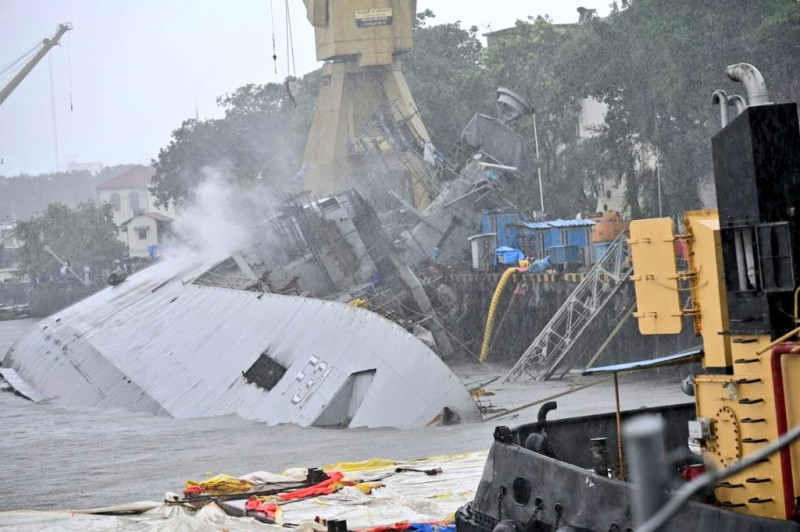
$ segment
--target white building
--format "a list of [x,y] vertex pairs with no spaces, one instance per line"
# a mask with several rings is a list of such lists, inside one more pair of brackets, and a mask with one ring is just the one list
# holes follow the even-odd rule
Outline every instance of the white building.
[[130,257],[150,257],[148,246],[155,244],[163,244],[172,241],[172,231],[171,226],[173,218],[157,212],[149,212],[137,215],[122,223],[120,227],[120,235],[125,237]]
[[14,280],[18,272],[16,261],[19,246],[14,237],[16,222],[8,219],[6,220],[0,220],[0,283]]
[[155,170],[148,166],[136,165],[115,177],[96,186],[98,203],[110,203],[114,209],[114,223],[120,228],[119,239],[128,246],[129,257],[148,257],[147,247],[152,244],[166,243],[172,239],[171,223],[174,215],[170,210],[155,206],[154,198],[148,188]]

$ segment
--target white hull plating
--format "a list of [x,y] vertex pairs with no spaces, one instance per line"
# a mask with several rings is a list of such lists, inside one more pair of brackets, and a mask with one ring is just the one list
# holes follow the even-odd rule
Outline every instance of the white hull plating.
[[188,266],[179,269],[175,261],[166,261],[137,274],[118,286],[110,287],[46,319],[27,331],[12,347],[4,362],[44,397],[56,397],[63,403],[128,409],[185,418],[233,414],[270,423],[295,423],[300,425],[409,428],[427,425],[447,406],[466,420],[479,419],[477,408],[462,383],[427,346],[399,326],[371,312],[343,304],[306,298],[194,285],[191,281],[206,269]]

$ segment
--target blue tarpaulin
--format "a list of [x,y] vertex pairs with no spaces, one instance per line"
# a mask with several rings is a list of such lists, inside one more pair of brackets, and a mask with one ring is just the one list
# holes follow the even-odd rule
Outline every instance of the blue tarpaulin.
[[156,261],[162,258],[164,250],[170,246],[167,244],[152,244],[147,246],[147,251],[152,261]]
[[518,261],[525,258],[525,256],[523,252],[517,249],[506,246],[501,246],[496,249],[495,252],[494,264],[513,265],[517,264]]
[[667,366],[668,365],[680,364],[699,361],[702,357],[704,353],[702,345],[683,352],[663,357],[653,359],[643,360],[601,367],[587,369],[582,372],[586,375],[604,373],[610,373]]
[[539,273],[544,272],[552,268],[551,260],[549,256],[548,256],[543,259],[537,260],[532,263],[531,264],[528,269],[528,273]]

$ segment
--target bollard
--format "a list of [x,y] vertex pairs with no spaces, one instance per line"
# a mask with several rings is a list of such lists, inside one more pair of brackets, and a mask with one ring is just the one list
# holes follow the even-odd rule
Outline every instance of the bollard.
[[598,475],[608,477],[608,454],[606,438],[593,438],[590,440],[591,444],[592,464],[594,472]]
[[663,420],[658,416],[639,416],[625,423],[623,427],[623,433],[625,441],[625,450],[627,455],[634,487],[633,494],[635,525],[640,525],[645,522],[657,512],[666,502],[668,498],[667,493],[669,483],[663,439]]

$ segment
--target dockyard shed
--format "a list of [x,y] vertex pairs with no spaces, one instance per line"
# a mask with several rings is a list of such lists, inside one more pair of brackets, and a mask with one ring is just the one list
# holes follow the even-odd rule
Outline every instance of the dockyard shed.
[[523,249],[523,236],[519,230],[521,226],[527,219],[525,215],[519,212],[497,211],[492,211],[484,210],[482,213],[482,233],[486,234],[491,233],[496,233],[497,237],[497,247],[506,246]]
[[552,228],[559,230],[561,234],[560,245],[573,245],[585,248],[589,246],[591,242],[591,235],[595,222],[587,219],[580,219],[560,220],[560,219],[547,222]]
[[[551,229],[549,234],[551,238],[545,240],[545,249],[564,250],[565,255],[563,262],[568,263],[579,262],[586,265],[594,263],[594,254],[591,248],[592,240],[591,236],[595,222],[587,219],[578,219],[562,220],[547,221]],[[548,242],[558,242],[548,246]]]
[[527,256],[539,259],[543,258],[546,254],[544,240],[544,235],[551,230],[547,222],[523,222],[521,231],[523,235],[522,249],[526,252]]

